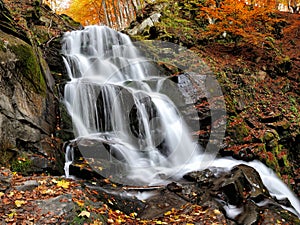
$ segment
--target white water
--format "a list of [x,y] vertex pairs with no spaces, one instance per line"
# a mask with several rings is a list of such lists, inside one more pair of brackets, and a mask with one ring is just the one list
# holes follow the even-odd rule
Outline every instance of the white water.
[[[172,101],[167,96],[160,93],[163,81],[159,76],[159,70],[144,58],[140,56],[138,51],[133,45],[129,37],[105,27],[90,26],[81,31],[76,31],[65,34],[62,51],[69,76],[71,80],[65,86],[64,100],[73,121],[76,138],[83,137],[101,141],[106,140],[126,162],[126,179],[150,185],[165,183],[167,178],[178,179],[184,174],[193,170],[205,169],[207,166],[216,167],[220,170],[230,170],[233,166],[243,163],[253,167],[257,170],[270,193],[279,199],[287,197],[290,201],[299,215],[300,209],[299,201],[283,182],[276,176],[274,172],[258,161],[247,163],[232,159],[217,159],[207,162],[209,156],[204,154],[201,148],[192,141],[189,130]],[[69,176],[68,167],[75,157],[68,151],[66,157],[66,176]],[[156,85],[149,85],[149,80],[156,81]],[[118,175],[120,171],[114,171],[112,175]],[[108,161],[112,162],[110,157]]]

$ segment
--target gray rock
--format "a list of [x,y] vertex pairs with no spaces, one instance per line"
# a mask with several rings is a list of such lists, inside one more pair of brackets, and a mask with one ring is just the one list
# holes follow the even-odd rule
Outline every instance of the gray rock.
[[[66,194],[60,196],[48,199],[35,201],[36,205],[37,205],[36,209],[36,213],[40,215],[45,215],[47,214],[59,216],[66,215],[69,217],[75,216],[75,214],[74,210],[76,207],[75,203],[72,200],[72,195],[70,194]],[[41,222],[43,221],[38,221]]]
[[160,13],[154,13],[154,14],[147,18],[142,22],[138,25],[133,28],[134,29],[128,30],[128,33],[131,35],[136,35],[141,34],[143,33],[145,29],[149,29],[149,28],[154,26],[155,24],[155,23],[159,22],[159,17],[160,19],[161,15]]
[[39,186],[38,182],[35,180],[28,180],[26,181],[21,185],[14,187],[19,191],[30,191]]

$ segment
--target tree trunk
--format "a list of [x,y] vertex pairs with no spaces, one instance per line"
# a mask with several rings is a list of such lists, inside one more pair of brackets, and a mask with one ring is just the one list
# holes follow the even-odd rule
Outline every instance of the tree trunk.
[[110,27],[111,27],[111,22],[107,11],[106,4],[105,0],[102,0],[102,2],[103,10],[105,15],[106,21],[106,25]]
[[115,1],[113,0],[112,2],[112,6],[114,13],[115,19],[114,23],[116,24],[116,28],[119,29],[121,28],[121,24],[119,16],[117,12],[116,5]]

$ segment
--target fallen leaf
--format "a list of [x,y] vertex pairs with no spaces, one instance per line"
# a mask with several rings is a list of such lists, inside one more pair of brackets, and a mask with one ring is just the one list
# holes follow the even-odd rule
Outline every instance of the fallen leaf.
[[59,182],[57,180],[53,178],[51,181],[56,184]]
[[62,187],[66,189],[69,188],[70,182],[63,180],[57,182],[57,186]]
[[21,207],[22,205],[26,203],[26,201],[22,200],[17,200],[16,199],[15,204],[17,207]]
[[48,194],[52,195],[55,194],[55,191],[51,189],[48,189],[41,191],[41,194]]
[[84,201],[80,200],[76,200],[78,201],[74,201],[79,205],[77,206],[83,207],[84,205]]
[[107,178],[103,180],[105,183],[109,184],[110,182],[111,181]]
[[77,216],[80,217],[85,217],[89,218],[90,216],[90,212],[84,210]]
[[13,211],[7,215],[9,218],[12,218],[16,215],[18,214],[14,211]]
[[0,198],[5,195],[3,192],[0,192]]

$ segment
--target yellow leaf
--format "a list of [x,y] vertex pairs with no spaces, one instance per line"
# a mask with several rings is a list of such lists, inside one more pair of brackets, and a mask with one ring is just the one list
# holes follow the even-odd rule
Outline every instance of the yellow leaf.
[[163,214],[167,216],[172,214],[172,212],[170,211],[167,212]]
[[116,219],[116,221],[119,225],[120,224],[123,222],[125,222],[125,220],[121,219]]
[[22,205],[26,203],[26,201],[22,200],[17,200],[16,199],[15,204],[17,207],[21,207]]
[[84,206],[84,201],[80,200],[76,201],[75,201],[78,205],[79,206],[81,207]]
[[131,213],[130,214],[131,217],[136,217],[137,215],[137,213],[133,212]]
[[57,182],[57,186],[62,187],[66,189],[69,188],[70,183],[68,181],[62,180]]
[[0,192],[0,198],[5,195],[3,192]]
[[12,211],[9,215],[8,213],[8,217],[11,218],[12,218],[16,215],[18,214],[14,211]]
[[14,194],[14,192],[12,190],[8,195],[8,197],[12,197]]
[[85,217],[89,218],[90,216],[90,212],[83,210],[85,211],[83,211],[77,216],[80,217]]

